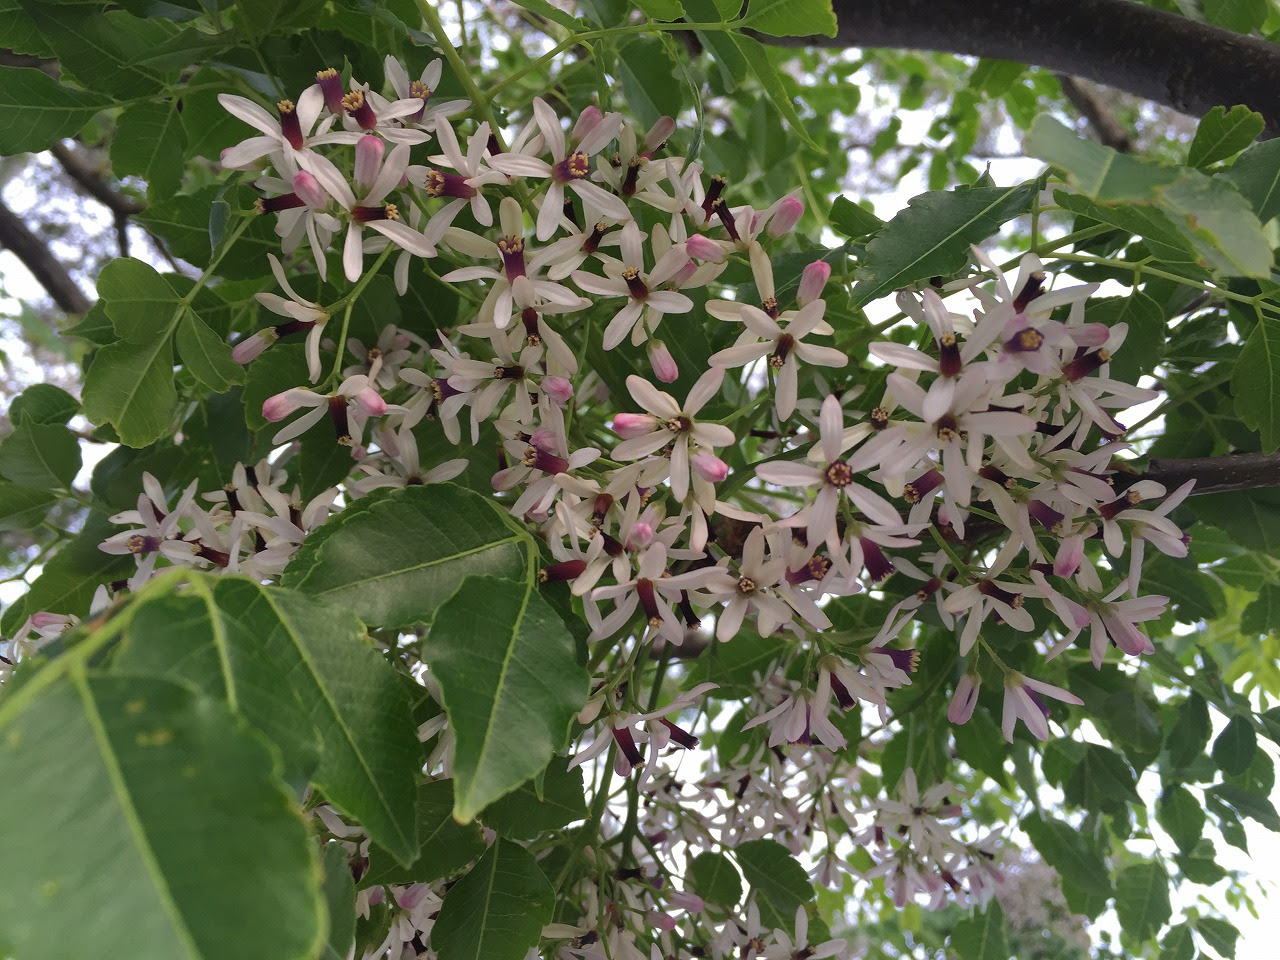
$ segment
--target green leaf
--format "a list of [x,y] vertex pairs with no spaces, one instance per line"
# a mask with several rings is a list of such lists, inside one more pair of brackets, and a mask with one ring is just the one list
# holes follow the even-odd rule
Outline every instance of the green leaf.
[[663,116],[679,116],[683,108],[682,91],[675,63],[662,42],[655,38],[639,37],[619,45],[617,69],[628,104],[644,126],[650,126]]
[[458,824],[453,818],[454,792],[452,779],[420,783],[417,799],[417,822],[420,846],[417,857],[407,866],[399,864],[382,848],[375,844],[371,846],[369,869],[361,879],[362,886],[396,883],[432,882],[455,872],[482,854],[486,848],[478,823]]
[[1211,752],[1214,761],[1225,774],[1232,776],[1240,774],[1247,770],[1253,759],[1257,746],[1256,735],[1249,721],[1243,717],[1238,716],[1232,718],[1215,740]]
[[1141,375],[1150,373],[1158,364],[1164,353],[1166,330],[1166,321],[1159,303],[1140,291],[1136,290],[1127,297],[1091,299],[1089,304],[1090,322],[1099,322],[1114,326],[1119,323],[1126,323],[1129,329],[1125,344],[1114,354],[1111,364],[1112,376],[1125,382],[1136,383]]
[[96,284],[116,333],[120,338],[136,344],[145,344],[165,335],[175,322],[175,314],[180,311],[181,298],[167,281],[150,265],[133,258],[118,258],[108,263],[99,276]]
[[[515,0],[516,5],[558,24],[568,30],[576,32],[581,29],[581,23],[574,17],[544,0]],[[677,12],[671,19],[677,19],[681,14]],[[675,0],[668,0],[668,2],[675,3]],[[678,2],[675,9],[679,9]]]
[[766,96],[785,121],[793,133],[808,146],[820,151],[822,147],[814,141],[805,128],[789,92],[778,72],[769,59],[765,47],[757,41],[745,35],[725,34],[726,39],[734,44],[746,67],[758,80]]
[[290,686],[285,673],[266,654],[261,641],[262,622],[243,618],[240,610],[216,604],[209,586],[215,582],[210,577],[203,589],[157,595],[140,601],[122,636],[122,645],[111,659],[114,672],[156,675],[187,683],[207,696],[225,703],[272,742],[282,757],[284,780],[292,786],[303,787],[319,761],[320,742],[314,726],[297,693]]
[[1242,33],[1249,33],[1261,27],[1267,18],[1270,9],[1267,0],[1202,0],[1202,7],[1206,18],[1211,24]]
[[1215,917],[1200,917],[1195,920],[1196,930],[1204,939],[1208,946],[1221,956],[1230,960],[1235,957],[1236,947],[1240,932],[1232,923],[1224,919]]
[[1247,549],[1274,553],[1280,550],[1280,491],[1272,489],[1258,489],[1245,491],[1197,496],[1194,500],[1194,509],[1198,517],[1228,533],[1238,545]]
[[184,685],[156,678],[102,676],[73,665],[69,675],[49,685],[30,685],[8,698],[0,714],[0,804],[23,814],[0,820],[0,844],[20,870],[5,870],[0,878],[0,933],[4,952],[31,960],[55,960],[66,955],[66,918],[75,913],[77,933],[103,955],[153,960],[270,960],[314,956],[324,941],[324,920],[316,855],[303,815],[275,774],[269,749],[222,708]]
[[7,120],[0,129],[0,155],[10,155],[39,151],[66,137],[74,135],[101,109],[112,103],[111,98],[98,93],[70,88],[58,82],[40,70],[32,68],[0,67],[0,108]]
[[34,384],[26,389],[12,401],[9,411],[10,422],[16,425],[27,419],[38,424],[53,424],[66,425],[79,409],[79,402],[64,390],[51,384]]
[[523,580],[531,547],[529,535],[486,497],[447,483],[407,488],[358,500],[309,537],[285,570],[283,584],[345,605],[370,626],[402,627],[432,620],[437,610],[469,575],[489,575]]
[[1038,814],[1022,819],[1021,826],[1046,862],[1072,883],[1087,890],[1099,891],[1109,895],[1112,888],[1111,876],[1102,853],[1090,844],[1084,835],[1065,822],[1053,818],[1043,819]]
[[1156,812],[1157,820],[1161,826],[1174,840],[1180,850],[1187,852],[1193,849],[1201,837],[1206,817],[1203,804],[1182,785],[1171,785],[1164,790],[1159,799]]
[[[643,11],[646,16],[653,20],[670,22],[678,20],[684,17],[684,10],[679,0],[635,0],[636,5]],[[577,29],[576,25],[573,29]]]
[[1115,751],[1097,744],[1087,744],[1081,758],[1064,785],[1064,793],[1068,802],[1099,812],[1121,813],[1128,803],[1140,802],[1136,789],[1136,778],[1130,765]]
[[519,960],[539,942],[542,927],[552,920],[556,894],[532,855],[522,847],[510,841],[498,839],[466,876],[449,889],[431,933],[430,945],[441,960]]
[[1244,634],[1263,635],[1280,632],[1280,586],[1267,582],[1260,587],[1257,598],[1243,610],[1239,627]]
[[172,348],[168,337],[162,336],[143,346],[122,341],[105,346],[97,351],[85,379],[83,402],[85,416],[95,424],[111,423],[125,446],[144,447],[168,433],[177,403],[177,393],[174,385]]
[[975,769],[980,771],[1004,786],[1010,786],[1010,778],[1003,766],[1009,755],[1009,751],[999,729],[989,714],[983,709],[977,709],[968,722],[951,728],[957,755]]
[[1079,137],[1051,116],[1038,116],[1023,145],[1029,154],[1061,168],[1074,189],[1100,203],[1124,202],[1152,204],[1167,214],[1210,268],[1229,276],[1268,277],[1273,259],[1269,243],[1247,200],[1233,188],[1229,181],[1211,178],[1195,170],[1159,166],[1121,154],[1110,148]]
[[982,912],[961,920],[953,930],[950,943],[952,949],[961,960],[1007,960],[1010,954],[1004,915],[998,900],[992,899]]
[[734,850],[734,855],[755,899],[763,926],[794,932],[796,908],[814,898],[814,889],[804,869],[779,842],[771,839],[761,839],[739,844]]
[[567,742],[570,721],[586,701],[589,677],[578,659],[574,640],[552,608],[536,593],[532,583],[520,583],[489,576],[469,576],[439,610],[423,646],[423,656],[438,681],[454,737],[455,818],[466,823],[494,801],[540,772]]
[[837,22],[831,0],[751,0],[744,18],[740,21],[741,25],[771,36],[807,36],[822,35],[833,38],[837,32]]
[[48,490],[22,486],[3,479],[0,483],[0,531],[19,530],[29,531],[39,524],[59,498]]
[[354,942],[356,914],[355,888],[347,853],[340,843],[330,843],[325,846],[322,858],[324,876],[322,890],[328,914],[328,934],[326,960],[346,958]]
[[833,203],[827,218],[833,230],[851,239],[859,240],[872,235],[884,226],[884,222],[871,211],[846,197],[838,196]]
[[721,853],[708,851],[698,854],[688,865],[689,885],[705,902],[725,908],[732,908],[741,900],[743,890],[741,879],[737,870],[729,859]]
[[1228,170],[1217,175],[1231,182],[1246,199],[1261,222],[1265,224],[1280,213],[1280,140],[1270,139],[1249,147]]
[[[711,30],[697,33],[699,39],[710,53],[710,58],[718,69],[722,85],[727,92],[734,91],[746,76],[748,69],[747,60],[735,42],[735,38],[726,31]],[[681,0],[686,12],[696,22],[710,23],[723,20],[729,16],[735,15],[739,7],[737,0],[726,0],[725,6],[732,6],[732,10],[723,12],[718,9],[721,3],[710,0]]]
[[18,425],[0,444],[0,474],[11,482],[24,486],[59,489],[69,488],[81,466],[81,456],[78,437],[65,426],[54,423],[39,423],[25,422]]
[[176,78],[177,69],[162,69],[144,63],[146,56],[166,41],[175,29],[169,22],[156,18],[139,18],[119,10],[102,13],[82,5],[49,4],[23,0],[23,5],[36,23],[42,35],[56,53],[61,67],[88,89],[105,91],[122,98],[134,99],[157,92]]
[[1254,820],[1273,832],[1280,832],[1280,817],[1271,801],[1265,796],[1232,784],[1220,784],[1211,788],[1210,793],[1226,802],[1240,815]]
[[556,830],[588,816],[581,768],[567,769],[567,759],[554,756],[539,779],[541,791],[532,779],[488,806],[479,815],[484,824],[508,839],[523,840],[532,839],[545,832]]
[[1196,953],[1192,929],[1186,922],[1171,928],[1160,941],[1162,960],[1194,960]]
[[954,274],[968,261],[970,246],[991,236],[1004,223],[1028,210],[1037,190],[1034,181],[1013,187],[961,187],[953,190],[928,192],[914,198],[875,235],[868,245],[858,270],[859,281],[851,294],[851,305],[857,308],[891,292],[929,278]]
[[359,821],[373,839],[406,864],[417,855],[416,816],[416,778],[421,765],[421,752],[407,692],[395,670],[368,640],[363,627],[347,607],[239,578],[220,578],[214,588],[214,601],[221,610],[234,611],[289,680],[319,736],[322,746],[320,762],[311,779],[330,802]]
[[1231,386],[1236,414],[1249,428],[1259,432],[1264,452],[1273,452],[1280,447],[1280,322],[1265,314],[1260,314],[1257,322],[1249,336],[1233,370]]
[[186,142],[186,138],[180,115],[171,103],[144,102],[129,106],[120,116],[110,152],[112,169],[117,177],[138,176],[145,180],[149,197],[164,198],[174,195],[180,186]]
[[1221,105],[1212,108],[1201,121],[1188,151],[1188,165],[1201,168],[1228,158],[1249,146],[1265,128],[1265,121],[1261,114],[1257,113],[1242,105],[1233,106],[1229,111]]
[[1178,709],[1177,718],[1166,742],[1170,758],[1176,767],[1185,767],[1202,754],[1210,739],[1212,726],[1207,706],[1203,698],[1197,693],[1191,693]]
[[1122,930],[1140,941],[1144,941],[1154,936],[1170,918],[1172,913],[1168,888],[1168,877],[1159,862],[1149,861],[1124,868],[1117,876],[1116,889],[1116,909]]
[[189,372],[214,393],[224,393],[234,385],[243,383],[245,378],[244,367],[233,360],[230,346],[220,337],[194,312],[186,311],[178,325],[175,343],[180,357]]

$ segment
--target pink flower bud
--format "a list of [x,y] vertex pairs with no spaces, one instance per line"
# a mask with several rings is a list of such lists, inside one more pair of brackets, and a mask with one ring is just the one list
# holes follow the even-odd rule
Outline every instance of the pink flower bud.
[[830,276],[831,268],[827,262],[819,260],[811,263],[805,267],[801,277],[797,295],[797,300],[800,306],[804,306],[820,297]]
[[652,927],[665,931],[669,931],[675,928],[677,921],[675,917],[655,910],[652,910],[647,913],[646,918],[647,923]]
[[571,132],[571,138],[575,143],[579,143],[603,120],[603,115],[597,106],[589,105],[580,113]]
[[262,413],[264,418],[269,422],[278,422],[300,409],[303,404],[300,400],[299,393],[296,389],[291,389],[269,397],[263,402]]
[[328,202],[328,196],[318,180],[310,173],[306,171],[300,171],[294,176],[293,183],[294,192],[310,207],[319,208],[326,206]]
[[705,236],[698,234],[690,238],[686,243],[686,252],[692,257],[702,261],[723,262],[726,257],[721,246]]
[[655,532],[652,524],[641,519],[633,525],[624,545],[628,550],[635,550],[643,547],[651,543]]
[[384,141],[380,137],[370,134],[362,137],[356,144],[355,157],[355,184],[359,193],[364,193],[368,191],[376,179],[381,166],[385,149]]
[[573,385],[567,378],[556,376],[545,376],[541,382],[542,390],[556,403],[563,406],[573,398]]
[[1083,536],[1077,534],[1064,539],[1055,557],[1053,567],[1055,575],[1064,578],[1073,577],[1083,559],[1085,550]]
[[964,724],[971,718],[976,704],[981,681],[979,677],[971,673],[966,673],[958,683],[947,713],[949,721],[955,724]]
[[624,439],[631,439],[649,434],[658,428],[659,422],[656,417],[646,414],[619,413],[614,416],[612,423],[612,429],[620,437]]
[[54,626],[66,626],[69,622],[69,618],[65,615],[58,614],[46,611],[39,611],[32,614],[30,618],[30,623],[31,627],[37,630],[45,629]]
[[804,205],[798,198],[791,196],[783,198],[779,203],[776,211],[769,223],[767,230],[770,237],[778,238],[792,231],[804,213]]
[[232,350],[232,358],[234,362],[241,364],[247,364],[266,350],[277,338],[274,328],[268,327],[236,343]]
[[691,892],[679,891],[672,891],[669,898],[673,905],[678,906],[692,913],[697,913],[702,912],[705,908],[705,902],[701,897]]
[[355,403],[363,412],[372,417],[378,417],[383,415],[387,412],[388,406],[381,396],[371,387],[364,387],[354,397]]
[[648,345],[648,355],[652,369],[656,377],[663,383],[671,383],[678,379],[679,375],[678,365],[669,350],[661,340],[651,340]]
[[691,468],[703,479],[713,483],[723,482],[729,471],[728,465],[718,457],[706,450],[699,450],[690,459]]
[[642,146],[643,156],[650,156],[664,145],[674,132],[676,128],[676,122],[670,116],[661,116],[646,134]]

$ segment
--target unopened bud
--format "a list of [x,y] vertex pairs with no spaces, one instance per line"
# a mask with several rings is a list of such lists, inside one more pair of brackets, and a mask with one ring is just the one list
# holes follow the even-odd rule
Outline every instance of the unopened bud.
[[729,469],[727,464],[718,457],[706,450],[699,450],[690,459],[690,465],[694,472],[703,479],[713,483],[722,482],[728,474]]
[[830,263],[820,260],[811,263],[805,267],[802,273],[797,295],[797,301],[802,307],[821,297],[831,273]]
[[770,237],[778,238],[792,231],[804,213],[804,204],[796,197],[789,196],[783,198],[779,203],[778,207],[767,228]]
[[614,416],[612,423],[612,429],[620,437],[624,439],[631,439],[649,434],[658,428],[658,421],[656,417],[645,414],[619,413]]
[[356,394],[354,399],[356,404],[363,412],[372,417],[378,417],[384,415],[387,411],[388,407],[385,401],[372,387],[365,387]]
[[321,185],[317,178],[307,171],[300,171],[294,176],[293,183],[294,193],[310,207],[317,208],[326,206],[328,202],[328,195]]
[[556,376],[545,376],[541,381],[542,391],[557,404],[562,406],[568,403],[573,397],[573,385],[567,378]]
[[385,150],[384,141],[379,137],[370,134],[364,136],[357,142],[355,152],[355,182],[358,193],[367,193],[374,183],[381,167]]
[[707,261],[719,263],[724,261],[725,254],[721,246],[705,236],[698,234],[690,238],[686,243],[686,251],[690,257],[706,262]]
[[666,345],[661,340],[650,340],[648,347],[648,355],[654,375],[663,383],[671,383],[678,379],[679,375],[678,365]]
[[232,361],[243,365],[248,363],[263,353],[277,338],[274,328],[269,327],[239,341],[232,349]]

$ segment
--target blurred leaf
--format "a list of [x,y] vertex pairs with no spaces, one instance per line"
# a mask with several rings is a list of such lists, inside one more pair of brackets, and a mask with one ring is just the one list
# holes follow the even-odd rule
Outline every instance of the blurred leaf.
[[1126,867],[1117,875],[1116,890],[1116,910],[1123,930],[1140,941],[1153,937],[1170,918],[1172,910],[1169,898],[1168,878],[1162,866],[1158,862],[1151,861]]
[[794,931],[796,908],[814,898],[814,890],[803,867],[795,860],[784,846],[772,839],[760,839],[738,844],[734,849],[734,855],[751,890],[751,894],[759,910],[762,924],[767,928],[781,929],[790,932]]
[[960,921],[953,930],[950,942],[951,950],[962,960],[1006,960],[1010,955],[1005,919],[999,900],[991,899],[982,911]]
[[773,36],[803,36],[823,35],[834,38],[837,32],[837,23],[831,0],[750,0],[746,13],[740,22],[742,26]]
[[706,851],[699,854],[689,862],[687,883],[706,903],[726,908],[732,908],[740,901],[742,894],[742,882],[737,870],[726,856],[717,852]]
[[1227,171],[1218,175],[1222,178],[1229,180],[1249,202],[1261,222],[1266,224],[1280,212],[1280,140],[1269,139],[1248,148]]
[[1231,384],[1236,413],[1245,424],[1260,434],[1263,452],[1271,453],[1280,448],[1280,323],[1265,314],[1259,314],[1258,321],[1249,336],[1234,368]]
[[1252,762],[1257,746],[1256,735],[1249,721],[1242,717],[1238,716],[1232,718],[1214,741],[1211,754],[1215,762],[1222,771],[1228,775],[1236,775],[1244,772]]

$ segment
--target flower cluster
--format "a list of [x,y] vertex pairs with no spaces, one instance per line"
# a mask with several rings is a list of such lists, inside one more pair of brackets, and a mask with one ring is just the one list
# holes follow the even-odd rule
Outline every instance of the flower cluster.
[[[868,368],[883,367],[884,393],[870,398],[838,340],[831,265],[819,258],[781,283],[774,270],[804,207],[793,195],[762,209],[729,203],[730,185],[665,148],[676,126],[666,117],[646,132],[592,106],[565,120],[538,98],[513,128],[457,119],[471,104],[432,102],[441,67],[433,62],[416,80],[389,58],[386,96],[328,70],[274,113],[240,96],[223,95],[224,107],[259,133],[224,153],[223,166],[254,177],[261,214],[274,217],[284,259],[269,258],[280,293],[257,294],[263,308],[285,319],[237,342],[235,360],[250,364],[280,339],[304,335],[309,379],[264,401],[277,452],[201,499],[193,485],[172,500],[153,478],[102,549],[139,558],[132,590],[167,562],[273,579],[329,511],[379,488],[436,483],[479,472],[501,504],[547,545],[543,581],[566,581],[590,628],[595,674],[572,766],[610,756],[614,775],[634,778],[646,803],[621,832],[631,881],[577,888],[581,919],[543,932],[557,958],[671,956],[828,957],[846,948],[838,937],[811,944],[804,910],[787,931],[762,928],[756,908],[731,919],[663,880],[697,844],[779,838],[799,853],[814,833],[827,838],[812,873],[827,884],[848,867],[849,839],[869,849],[894,900],[985,899],[999,880],[997,835],[962,842],[944,822],[960,813],[947,782],[918,789],[914,771],[903,772],[898,797],[851,810],[832,785],[866,731],[853,707],[866,702],[889,724],[891,693],[911,684],[921,656],[910,639],[926,614],[951,630],[955,643],[930,670],[954,682],[949,719],[964,724],[975,711],[984,677],[1003,676],[1003,733],[1049,737],[1047,698],[1078,705],[1079,697],[1025,672],[1069,649],[1087,628],[1091,661],[1152,650],[1138,624],[1161,615],[1168,600],[1140,593],[1146,546],[1179,558],[1188,542],[1168,514],[1190,490],[1127,479],[1117,412],[1152,395],[1110,376],[1109,362],[1127,330],[1086,320],[1091,285],[1054,287],[1030,253],[1012,281],[975,249],[972,274],[953,287],[899,294],[903,323],[871,347]],[[758,670],[736,733],[746,746],[699,779],[679,782],[672,769],[695,746],[714,682],[690,682],[678,696],[643,700],[634,680],[646,664],[696,657],[705,646],[749,637],[777,641],[772,661]],[[390,268],[400,292],[427,267],[470,303],[464,323],[430,341],[392,325],[366,344],[330,330],[364,288],[370,258]],[[304,504],[288,476],[298,438],[327,429],[352,458],[346,480]],[[444,891],[438,883],[362,894],[395,905],[396,923],[375,955],[420,949]],[[303,297],[289,273],[346,279],[350,291],[330,302]],[[874,599],[887,611],[867,630],[840,630],[837,614]],[[435,726],[431,773],[447,772],[450,730]],[[988,636],[999,625],[1027,638],[1017,656]],[[354,830],[326,811],[329,833],[346,839]]]

